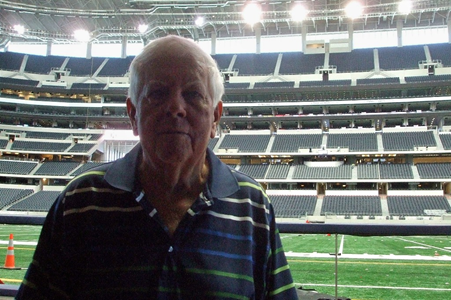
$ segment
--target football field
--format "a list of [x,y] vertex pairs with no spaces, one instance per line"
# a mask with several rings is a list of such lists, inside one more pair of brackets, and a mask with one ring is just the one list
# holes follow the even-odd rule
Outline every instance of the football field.
[[[446,236],[372,237],[362,237],[338,235],[336,239],[334,235],[318,235],[282,234],[282,239],[296,285],[308,289],[314,289],[320,292],[335,295],[335,282],[337,282],[337,295],[354,299],[438,299],[442,300],[451,299],[451,238]],[[339,253],[336,264],[336,258],[335,253]],[[336,266],[338,271],[335,278]]]
[[[313,289],[319,292],[346,297],[356,300],[384,299],[447,300],[451,299],[451,237],[445,236],[422,236],[362,237],[345,235],[297,234],[281,234],[282,241],[292,272],[296,286],[301,286],[305,289]],[[20,284],[32,257],[41,228],[40,226],[18,225],[0,225],[0,265],[4,265],[10,232],[14,235],[15,266],[20,270],[0,269],[0,279],[6,284]],[[335,256],[336,250],[339,255]],[[338,272],[336,277],[336,267]]]

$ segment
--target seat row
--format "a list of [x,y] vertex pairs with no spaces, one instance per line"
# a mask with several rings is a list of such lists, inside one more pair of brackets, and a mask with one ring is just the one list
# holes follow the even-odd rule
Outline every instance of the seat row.
[[[324,215],[331,214],[345,216],[380,216],[384,215],[382,208],[382,200],[377,196],[324,196],[320,209],[320,215]],[[427,216],[434,212],[439,213],[451,213],[451,207],[449,201],[443,196],[387,196],[388,216]],[[277,195],[270,197],[277,217],[288,218],[296,218],[308,215],[314,215],[318,200],[316,196]]]
[[[71,153],[88,152],[96,146],[96,143],[76,143],[74,144],[71,142],[54,141],[49,143],[48,141],[33,141],[19,140],[15,140],[11,145],[10,150],[25,151],[30,151],[53,152],[67,152]],[[8,145],[8,140],[4,139],[0,139],[0,149],[6,150]]]
[[[44,74],[48,74],[53,70],[60,70],[64,66],[63,71],[73,76],[91,76],[94,72],[100,76],[124,76],[127,72],[133,57],[119,58],[108,58],[94,57],[89,59],[73,57],[28,55],[9,52],[0,52],[0,70],[19,71],[22,67],[26,72]],[[307,54],[300,52],[288,52],[284,53],[269,53],[253,54],[249,53],[235,54],[220,54],[212,55],[221,70],[235,70],[241,75],[269,75],[274,74],[277,68],[279,74],[313,74],[318,67],[324,66],[325,54]],[[333,66],[337,72],[353,72],[370,71],[375,69],[375,57],[376,55],[382,70],[414,69],[419,68],[419,62],[426,61],[427,57],[424,45],[415,45],[400,47],[387,47],[376,49],[355,49],[348,53],[329,53],[329,66]],[[447,43],[427,45],[431,60],[439,62],[444,66],[451,66],[451,61],[449,54],[451,50],[451,45]]]
[[[347,216],[351,215],[364,216],[383,216],[383,212],[381,198],[377,196],[324,196],[320,209],[319,215],[325,215],[330,214]],[[433,212],[446,213],[451,213],[451,207],[449,201],[443,196],[387,196],[388,216],[425,216],[429,215]],[[22,189],[0,188],[0,209],[6,209],[9,211],[30,211],[47,212],[50,208],[59,193],[58,191],[42,191],[34,192],[30,189]],[[318,201],[317,196],[295,195],[272,195],[270,198],[277,217],[286,218],[296,218],[308,215],[314,215]]]
[[3,174],[34,175],[51,176],[76,176],[83,172],[102,163],[94,162],[89,162],[83,163],[72,161],[46,161],[42,163],[38,163],[37,161],[28,161],[6,160],[0,160],[0,173]]
[[[439,146],[434,136],[434,131],[404,131],[402,132],[385,132],[381,133],[382,139],[382,144],[378,145],[377,133],[335,133],[323,134],[319,133],[309,134],[274,134],[273,142],[271,144],[271,135],[267,134],[226,134],[222,140],[215,140],[215,145],[209,145],[212,149],[216,147],[216,151],[223,152],[235,151],[239,153],[259,152],[284,153],[310,152],[322,149],[332,149],[336,151],[363,152],[389,151],[415,151],[421,148],[426,149]],[[445,150],[451,150],[451,135],[444,133],[439,135],[440,142]]]
[[[308,180],[315,179],[320,180],[324,179],[349,180],[353,179],[353,169],[356,168],[356,179],[360,180],[377,179],[414,179],[414,170],[418,171],[419,179],[446,179],[451,178],[451,163],[421,163],[415,165],[403,163],[397,164],[363,164],[355,166],[350,165],[328,166],[323,166],[313,167],[305,165],[271,164],[244,164],[231,166],[234,168],[256,179],[279,179],[283,180],[287,179]],[[292,170],[292,175],[289,177],[290,170]]]
[[[242,164],[238,165],[229,165],[231,168],[236,169],[256,179],[277,179],[284,180],[288,178],[291,169],[292,173],[291,179],[327,179],[348,180],[352,179],[352,173],[355,166],[347,165],[320,167],[312,167],[304,165],[272,164]],[[357,179],[363,180],[368,179],[414,179],[414,174],[413,169],[417,169],[420,179],[438,179],[451,178],[451,163],[423,163],[414,165],[408,164],[365,164],[357,165]],[[49,176],[76,176],[102,163],[98,162],[90,162],[82,163],[74,161],[48,161],[41,163],[34,161],[4,160],[0,160],[0,174],[36,175]]]

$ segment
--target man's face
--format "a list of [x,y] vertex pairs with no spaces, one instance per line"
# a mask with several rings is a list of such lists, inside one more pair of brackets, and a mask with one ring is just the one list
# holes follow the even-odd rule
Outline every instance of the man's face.
[[222,102],[215,108],[208,89],[208,80],[206,72],[200,68],[193,58],[179,55],[167,51],[159,54],[160,59],[154,60],[148,67],[148,73],[145,83],[143,98],[137,100],[136,106],[132,105],[130,100],[127,101],[127,107],[135,135],[139,135],[143,148],[143,156],[144,162],[154,165],[161,165],[166,166],[187,163],[195,163],[203,158],[210,138],[215,136],[216,125],[221,115]]

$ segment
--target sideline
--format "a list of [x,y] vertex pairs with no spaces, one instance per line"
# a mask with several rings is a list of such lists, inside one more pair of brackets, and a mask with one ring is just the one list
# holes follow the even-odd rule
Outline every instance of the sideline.
[[[432,288],[412,287],[404,287],[384,286],[369,286],[349,285],[338,285],[338,287],[345,288],[364,288],[373,289],[371,288],[378,289],[386,289],[407,290],[418,290],[437,291],[450,291],[451,293],[451,288]],[[316,286],[331,287],[335,287],[335,285],[333,284],[324,284],[304,283],[295,283],[295,285],[306,286]]]
[[[419,260],[426,261],[424,260],[431,261],[451,261],[451,256],[444,255],[436,256],[412,255],[396,255],[392,254],[388,255],[361,254],[360,254],[339,254],[339,259],[347,258],[356,259],[369,259],[392,260]],[[315,258],[333,258],[334,256],[328,253],[315,253],[317,252],[309,253],[298,253],[290,251],[285,252],[286,257],[292,257]]]

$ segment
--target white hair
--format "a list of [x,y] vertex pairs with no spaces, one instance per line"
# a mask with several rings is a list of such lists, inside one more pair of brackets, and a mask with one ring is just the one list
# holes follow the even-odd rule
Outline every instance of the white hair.
[[134,58],[129,68],[130,80],[130,84],[128,92],[128,96],[134,104],[137,104],[144,92],[146,80],[145,80],[149,70],[148,66],[154,59],[158,59],[158,55],[163,51],[171,51],[172,48],[176,51],[183,51],[183,55],[191,57],[195,59],[201,72],[206,72],[208,80],[207,84],[210,95],[213,101],[214,108],[221,101],[224,91],[223,78],[214,59],[206,53],[192,40],[173,35],[169,35],[155,40],[148,44],[139,55]]

